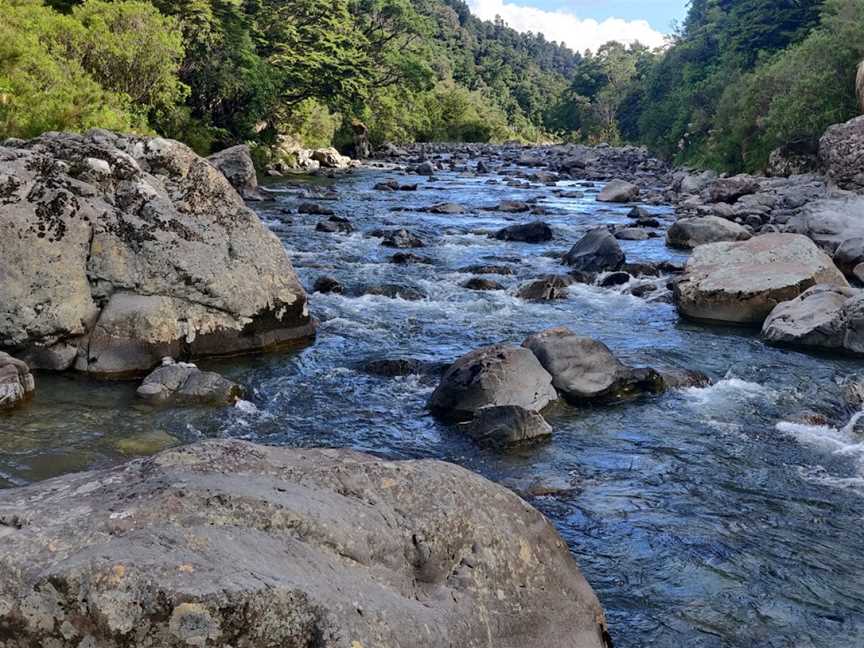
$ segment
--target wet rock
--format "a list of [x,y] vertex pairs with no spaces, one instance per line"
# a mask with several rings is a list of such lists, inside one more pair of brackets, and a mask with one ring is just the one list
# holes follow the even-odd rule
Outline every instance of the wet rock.
[[328,276],[321,276],[316,279],[312,290],[317,293],[326,294],[333,293],[340,294],[344,293],[344,286],[339,281],[332,277]]
[[311,159],[319,163],[321,168],[330,169],[345,169],[349,167],[351,163],[351,159],[346,156],[342,156],[334,147],[329,147],[311,151]]
[[395,230],[374,230],[370,235],[374,237],[382,238],[382,246],[400,249],[407,249],[424,247],[425,245],[419,237],[406,229],[402,228]]
[[605,288],[620,286],[628,283],[631,281],[632,277],[626,272],[619,271],[606,274],[599,282],[598,285]]
[[855,354],[864,354],[864,292],[846,287],[831,285],[816,285],[794,299],[780,304],[772,310],[763,325],[762,336],[766,341],[781,345],[808,348],[845,351]]
[[531,351],[553,379],[553,385],[560,395],[573,404],[580,404],[589,401],[613,401],[644,393],[658,393],[664,389],[662,378],[654,369],[636,369],[628,367],[621,363],[604,344],[595,340],[577,335],[565,327],[557,327],[529,336],[522,346]]
[[[314,334],[305,295],[281,243],[246,205],[222,173],[183,144],[160,138],[140,138],[95,131],[82,135],[50,133],[12,147],[0,146],[0,175],[16,179],[5,192],[3,211],[4,235],[0,237],[0,346],[28,356],[52,357],[66,366],[69,348],[77,348],[76,369],[103,375],[143,373],[158,365],[163,356],[196,357],[257,351],[282,344],[308,341]],[[87,159],[100,160],[111,172],[96,179]],[[32,263],[33,258],[53,260],[49,263]]]
[[509,276],[514,274],[514,270],[510,266],[496,265],[487,265],[479,264],[477,265],[468,266],[457,270],[461,273],[482,275],[483,274],[492,274]]
[[655,218],[640,218],[632,224],[633,227],[642,228],[656,228],[660,227],[660,221]]
[[418,264],[432,265],[435,262],[429,257],[406,252],[401,252],[392,255],[389,259],[391,263],[399,265]]
[[495,233],[494,238],[499,240],[531,243],[535,244],[550,241],[553,237],[553,233],[551,227],[547,224],[540,221],[531,222],[531,223],[508,226]]
[[688,218],[679,220],[668,229],[666,241],[669,246],[680,249],[692,249],[700,245],[719,242],[748,240],[752,236],[749,231],[737,224],[714,216],[705,216],[697,218]]
[[489,447],[497,449],[508,449],[551,439],[552,428],[540,414],[519,407],[520,406],[492,406],[479,409],[471,421],[459,424],[458,428],[469,436],[482,447]]
[[139,398],[155,404],[214,405],[232,404],[243,395],[244,391],[242,387],[216,373],[202,371],[192,364],[169,361],[149,374],[136,391]]
[[681,315],[692,319],[743,325],[761,325],[772,310],[780,303],[794,299],[816,284],[825,283],[846,287],[847,282],[828,256],[806,237],[793,234],[765,234],[743,242],[708,244],[697,247],[686,265],[685,276],[674,286],[675,302]]
[[183,648],[189,646],[314,646],[329,648],[415,645],[430,648],[489,645],[512,648],[543,644],[552,647],[604,648],[605,623],[602,608],[552,524],[513,493],[455,465],[436,461],[385,461],[353,451],[275,448],[226,439],[172,450],[110,470],[76,474],[0,493],[3,545],[0,627],[15,629],[3,636],[7,648],[71,646]]
[[843,189],[858,191],[864,188],[864,165],[862,161],[864,157],[864,117],[857,117],[845,123],[834,125],[828,128],[819,143],[818,157],[821,165],[830,181]]
[[494,209],[497,211],[507,213],[523,213],[531,210],[531,206],[527,203],[520,201],[504,200]]
[[616,231],[614,235],[617,240],[636,241],[643,241],[652,238],[650,234],[644,230],[630,227],[632,228],[624,228]]
[[408,301],[418,301],[428,298],[427,294],[419,288],[402,284],[387,283],[368,287],[364,290],[364,294],[368,295],[381,296],[393,299],[402,299]]
[[715,181],[708,187],[707,192],[709,201],[713,203],[734,203],[740,198],[750,194],[754,194],[760,190],[760,185],[757,179],[746,175],[739,175],[728,178],[722,178]]
[[410,171],[418,175],[434,176],[436,170],[434,165],[431,162],[425,161],[411,168]]
[[373,190],[379,191],[390,192],[394,192],[399,190],[400,186],[398,181],[394,180],[388,180],[381,182],[377,183],[373,186]]
[[622,203],[634,202],[639,199],[640,193],[638,186],[620,179],[610,181],[597,196],[597,202]]
[[659,290],[657,284],[645,283],[630,288],[629,292],[632,296],[640,298],[646,298]]
[[628,212],[627,216],[632,219],[637,220],[641,220],[648,219],[652,218],[651,214],[644,208],[639,206],[635,206]]
[[567,288],[573,283],[573,279],[568,276],[556,275],[552,275],[531,281],[519,287],[516,296],[527,301],[550,301],[562,299],[566,299],[568,296]]
[[463,205],[452,203],[439,203],[428,208],[427,211],[434,214],[453,215],[461,214],[465,213],[466,209]]
[[13,357],[6,353],[0,351],[0,411],[12,409],[31,397],[35,390],[35,380],[26,363]]
[[303,202],[298,207],[298,213],[308,215],[335,216],[335,211],[328,207],[323,206],[318,203],[312,202]]
[[504,290],[504,287],[496,281],[486,278],[478,277],[474,277],[462,283],[461,286],[468,289],[478,291],[493,291]]
[[391,378],[422,374],[435,373],[442,373],[447,367],[436,363],[432,363],[410,358],[386,358],[382,359],[375,359],[366,362],[360,367],[363,372],[373,375]]
[[350,233],[354,231],[353,224],[346,218],[338,216],[330,216],[327,220],[319,222],[316,226],[316,231],[326,233]]
[[588,232],[583,238],[578,241],[564,257],[564,263],[570,266],[574,269],[589,272],[616,271],[624,264],[626,257],[620,246],[612,234],[605,228],[598,228]]
[[552,378],[543,368],[531,352],[522,348],[497,345],[476,350],[458,359],[447,371],[429,401],[430,410],[437,416],[447,419],[469,420],[483,407],[513,405],[536,413],[558,398],[552,384]]
[[219,170],[245,200],[263,200],[263,196],[259,190],[256,171],[251,156],[249,146],[242,144],[221,151],[207,158],[207,161]]
[[703,373],[695,370],[676,368],[671,369],[660,369],[659,373],[666,389],[704,388],[710,386],[712,383],[711,379]]

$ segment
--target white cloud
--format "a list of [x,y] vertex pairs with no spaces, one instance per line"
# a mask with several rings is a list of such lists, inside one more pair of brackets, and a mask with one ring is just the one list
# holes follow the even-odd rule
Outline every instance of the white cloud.
[[664,45],[664,35],[653,29],[647,21],[643,20],[630,21],[618,18],[607,18],[601,22],[591,19],[581,19],[574,14],[563,10],[548,11],[523,5],[508,3],[503,0],[469,0],[469,6],[474,14],[483,20],[492,20],[499,15],[509,26],[521,32],[541,33],[549,40],[562,42],[572,49],[583,53],[587,48],[595,51],[603,44],[613,40],[628,44],[637,41],[651,47]]

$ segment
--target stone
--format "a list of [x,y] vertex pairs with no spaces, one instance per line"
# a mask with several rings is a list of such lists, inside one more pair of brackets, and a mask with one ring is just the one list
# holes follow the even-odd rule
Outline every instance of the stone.
[[0,411],[11,409],[19,405],[31,397],[35,391],[35,380],[26,363],[13,357],[6,353],[0,351]]
[[345,288],[339,281],[332,277],[328,276],[319,276],[316,280],[313,286],[313,293],[329,294],[331,293],[340,294],[344,293]]
[[864,236],[857,236],[852,238],[846,239],[838,246],[833,255],[833,260],[836,266],[848,277],[853,277],[855,268],[864,262]]
[[478,277],[474,277],[462,283],[461,286],[468,289],[478,291],[493,291],[504,290],[504,287],[496,281],[486,278]]
[[492,274],[509,276],[514,274],[514,271],[512,267],[502,265],[484,264],[478,264],[458,269],[460,270],[457,271],[461,273],[483,275],[481,274]]
[[566,327],[557,327],[531,335],[523,342],[523,347],[531,351],[546,371],[552,376],[555,389],[569,402],[576,405],[591,401],[614,401],[643,393],[657,393],[663,391],[664,387],[661,376],[652,369],[633,369],[622,364],[603,343],[590,338],[578,336]]
[[512,241],[536,244],[550,241],[553,237],[553,233],[551,227],[546,223],[539,221],[529,223],[509,226],[502,229],[494,234],[494,238],[505,241]]
[[617,230],[616,229],[614,236],[617,240],[634,241],[644,241],[650,239],[651,235],[643,229],[629,227]]
[[316,231],[324,233],[343,233],[347,234],[353,232],[354,228],[350,221],[346,218],[333,215],[327,219],[318,223],[316,226]]
[[425,247],[424,243],[418,236],[403,228],[395,230],[376,230],[371,233],[372,236],[378,237],[383,239],[381,244],[382,246],[400,249],[405,249]]
[[192,364],[168,361],[147,376],[137,390],[138,397],[155,404],[220,405],[232,404],[245,393],[242,387],[216,373],[202,371]]
[[583,238],[578,241],[564,257],[564,263],[576,270],[587,272],[617,271],[627,261],[625,255],[614,236],[605,228],[597,228],[588,232]]
[[428,295],[423,291],[417,287],[401,284],[386,283],[368,287],[365,289],[364,294],[369,295],[386,297],[392,299],[401,299],[407,301],[417,301],[427,299]]
[[843,287],[848,285],[842,274],[834,265],[831,259],[806,237],[794,234],[765,234],[743,242],[706,244],[696,248],[687,263],[684,277],[674,285],[675,302],[681,315],[691,319],[731,324],[761,326],[768,315],[778,304],[794,299],[816,284],[825,283]]
[[514,493],[458,466],[438,461],[388,461],[348,450],[293,449],[261,446],[237,440],[217,440],[174,449],[109,470],[75,474],[0,493],[3,550],[0,554],[0,619],[5,647],[178,648],[201,646],[339,648],[389,646],[436,648],[487,646],[521,648],[528,646],[609,648],[604,612],[561,536],[543,516]]
[[864,189],[864,135],[864,116],[860,116],[842,124],[837,124],[828,128],[820,140],[818,154],[820,164],[830,182],[843,189],[857,191]]
[[817,152],[812,147],[805,143],[796,145],[794,144],[781,146],[770,152],[765,174],[770,177],[781,177],[786,178],[815,172],[818,168],[818,161]]
[[716,180],[708,186],[707,190],[709,203],[734,203],[741,197],[757,193],[760,189],[760,185],[757,179],[746,175],[739,175],[728,178],[723,178]]
[[[104,376],[147,373],[167,355],[184,359],[258,351],[280,345],[306,343],[315,336],[304,293],[282,244],[247,206],[222,173],[183,144],[166,139],[116,135],[95,131],[83,135],[50,133],[12,147],[0,145],[0,176],[13,178],[4,188],[0,247],[0,347],[24,356],[46,358],[45,368],[69,368],[71,347],[77,349],[76,370]],[[93,182],[91,157],[109,165],[112,174]]]
[[598,283],[599,287],[609,288],[624,285],[630,282],[632,278],[627,272],[619,271],[609,273],[602,278]]
[[335,216],[335,211],[328,207],[323,206],[318,203],[312,202],[302,202],[298,207],[298,214],[308,215]]
[[429,257],[407,252],[401,252],[392,255],[389,260],[391,263],[399,265],[418,264],[432,265],[435,262]]
[[471,421],[459,424],[458,429],[467,434],[482,447],[489,447],[503,450],[548,440],[552,435],[552,428],[541,415],[535,412],[511,405],[512,406],[491,406],[480,409]]
[[480,409],[490,406],[514,405],[533,412],[538,412],[557,399],[557,395],[552,385],[552,378],[540,364],[532,353],[526,349],[501,345],[479,348],[458,359],[445,373],[429,401],[429,407],[433,414],[448,420],[470,420]]
[[698,174],[683,172],[678,173],[673,182],[673,190],[681,194],[690,195],[698,195],[709,185],[717,179],[717,173],[709,170]]
[[434,214],[449,215],[465,214],[466,209],[463,205],[452,203],[439,203],[427,208],[427,211]]
[[601,202],[620,203],[624,203],[633,202],[639,199],[640,191],[637,186],[624,180],[616,179],[608,183],[597,196],[597,201]]
[[835,285],[817,285],[804,292],[797,298],[780,304],[770,312],[762,327],[762,337],[770,343],[787,346],[844,351],[854,354],[864,354],[864,291]]
[[705,374],[699,371],[687,369],[675,368],[670,369],[662,369],[658,370],[663,382],[664,387],[668,390],[673,389],[702,388],[710,386],[712,383],[711,379]]
[[528,203],[520,201],[504,200],[494,209],[497,211],[507,213],[521,213],[530,211],[531,207]]
[[570,276],[551,275],[523,284],[517,291],[516,296],[527,301],[550,301],[562,299],[566,299],[568,296],[567,288],[573,284],[573,280]]
[[334,169],[345,169],[349,167],[351,163],[350,157],[342,156],[334,147],[329,147],[311,151],[311,159],[319,163],[321,168]]
[[[264,197],[259,190],[256,171],[248,145],[240,144],[223,150],[207,158],[208,162],[218,169],[245,200],[263,200]],[[110,172],[110,168],[105,160],[97,160],[108,167]]]
[[730,241],[743,241],[752,238],[750,232],[738,224],[713,216],[704,216],[702,217],[681,219],[674,223],[667,232],[667,244],[671,247],[681,249],[692,249],[702,244]]

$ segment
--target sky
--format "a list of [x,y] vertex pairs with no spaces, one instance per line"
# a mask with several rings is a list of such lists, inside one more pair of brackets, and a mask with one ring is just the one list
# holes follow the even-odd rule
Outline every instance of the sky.
[[664,35],[670,33],[673,20],[682,21],[686,13],[688,0],[467,0],[473,13],[483,19],[492,20],[499,14],[508,25],[519,31],[542,32],[547,39],[566,43],[571,49],[582,51],[588,49],[595,50],[608,40],[618,40],[627,43],[637,41],[653,47],[664,43]]

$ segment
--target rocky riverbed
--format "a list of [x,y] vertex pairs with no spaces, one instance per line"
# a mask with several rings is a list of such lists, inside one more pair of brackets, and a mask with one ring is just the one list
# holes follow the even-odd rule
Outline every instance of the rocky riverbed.
[[[864,640],[860,520],[864,510],[864,448],[855,425],[862,401],[855,312],[857,276],[849,229],[857,198],[824,176],[732,179],[675,171],[638,148],[396,147],[368,167],[327,175],[268,180],[252,207],[284,247],[319,325],[314,346],[240,359],[213,359],[182,346],[178,355],[237,383],[219,385],[229,407],[164,404],[162,394],[181,394],[194,370],[167,364],[141,386],[159,398],[141,399],[136,382],[96,381],[92,361],[81,364],[83,374],[36,372],[36,392],[0,419],[0,486],[22,486],[73,471],[108,468],[130,458],[209,438],[241,439],[280,446],[352,448],[392,460],[443,459],[465,466],[517,492],[551,518],[604,607],[614,646],[681,644],[706,648],[856,645]],[[171,453],[120,472],[101,472],[0,494],[0,532],[45,539],[74,532],[66,563],[51,567],[77,593],[74,562],[87,559],[88,515],[63,494],[84,488],[78,502],[103,516],[99,501],[113,501],[106,525],[145,525],[162,506],[177,506],[156,534],[167,539],[205,525],[156,484],[188,481],[195,499],[217,482],[222,496],[206,514],[245,528],[281,506],[306,530],[320,511],[297,509],[299,500],[247,490],[242,508],[229,500],[239,487],[223,454],[230,444],[192,451],[204,474],[184,475],[184,453]],[[202,608],[182,608],[182,580],[170,580],[170,606],[147,598],[157,630],[173,640],[187,627],[214,642],[234,634],[237,622],[214,597]],[[386,491],[356,486],[359,472],[398,470],[363,457],[337,487],[329,468],[315,468],[317,487],[335,502],[350,491],[389,516]],[[293,455],[258,456],[237,460],[240,473],[287,490],[305,483]],[[383,577],[398,591],[408,564],[379,563],[377,555],[357,560],[356,591],[367,592]],[[316,529],[316,565],[324,571],[346,559],[342,531]],[[607,642],[589,594],[579,594],[575,625],[593,633],[585,646]],[[350,634],[359,627],[315,576],[316,595],[331,611],[329,630]],[[127,507],[121,475],[132,475],[148,506]],[[429,511],[419,507],[396,526],[409,542],[411,526],[429,524]],[[88,327],[30,340],[81,345]],[[201,281],[186,284],[173,298],[199,305]],[[512,502],[482,481],[473,504],[482,509],[486,497]],[[179,555],[152,559],[160,571],[192,564]],[[461,584],[433,579],[434,591],[459,596]],[[104,566],[109,579],[124,547],[113,544]],[[452,477],[429,467],[428,497],[438,498],[435,480]],[[462,516],[472,505],[467,491],[449,505]],[[23,398],[29,374],[8,361],[19,387]],[[19,560],[43,561],[39,547],[28,543]],[[478,596],[469,602],[479,610],[507,611]],[[414,623],[422,616],[395,602],[392,610]],[[194,576],[203,591],[218,581],[218,574]],[[845,214],[825,238],[825,214]],[[135,550],[151,556],[153,541],[135,538]],[[749,327],[720,326],[744,311]],[[296,586],[298,574],[279,572],[273,579]],[[182,200],[169,190],[167,195],[182,219]],[[33,359],[33,345],[17,339],[17,348]],[[161,362],[151,350],[142,375]],[[123,586],[143,592],[134,573]],[[163,278],[172,266],[160,258],[156,267]],[[471,646],[474,629],[468,621],[463,642]],[[390,627],[363,623],[385,637]],[[144,184],[160,173],[141,169]],[[557,611],[547,628],[562,629]],[[447,612],[440,600],[427,614]]]

